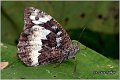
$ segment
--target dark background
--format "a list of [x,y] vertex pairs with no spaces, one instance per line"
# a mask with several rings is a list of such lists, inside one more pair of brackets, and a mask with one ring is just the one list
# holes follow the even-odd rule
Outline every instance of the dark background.
[[[24,24],[23,15],[24,9],[31,6],[42,10],[46,12],[56,19],[63,27],[68,33],[70,35],[71,39],[77,40],[88,47],[93,49],[94,50],[107,57],[113,59],[118,59],[119,57],[119,2],[117,1],[86,1],[72,2],[74,1],[66,2],[68,1],[60,2],[52,2],[47,1],[43,2],[42,1],[38,2],[34,2],[30,1],[29,2],[25,1],[19,1],[21,2],[15,1],[8,1],[6,2],[2,1],[1,8],[1,19],[2,17],[1,24],[1,40],[3,43],[7,43],[12,45],[16,45],[20,34],[23,29]],[[86,27],[86,28],[82,34],[81,33],[84,27]]]

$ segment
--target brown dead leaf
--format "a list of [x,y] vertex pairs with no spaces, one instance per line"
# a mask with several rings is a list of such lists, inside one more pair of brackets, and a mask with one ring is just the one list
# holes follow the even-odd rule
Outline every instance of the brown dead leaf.
[[1,70],[7,67],[9,63],[7,62],[0,62],[0,70]]

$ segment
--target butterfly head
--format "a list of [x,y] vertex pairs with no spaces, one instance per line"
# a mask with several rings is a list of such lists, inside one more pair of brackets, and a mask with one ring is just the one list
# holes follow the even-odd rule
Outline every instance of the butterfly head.
[[68,55],[68,59],[75,57],[75,56],[80,49],[80,43],[78,41],[74,40],[72,40],[72,50],[71,51]]

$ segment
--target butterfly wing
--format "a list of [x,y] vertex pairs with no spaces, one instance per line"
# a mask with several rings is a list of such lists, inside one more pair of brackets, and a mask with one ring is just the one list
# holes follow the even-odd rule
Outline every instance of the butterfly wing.
[[72,50],[72,43],[70,39],[70,38],[66,32],[58,22],[49,15],[46,13],[40,10],[36,9],[32,7],[28,7],[30,8],[26,8],[24,14],[24,23],[25,21],[24,29],[20,36],[19,42],[17,46],[18,48],[18,55],[21,60],[28,66],[35,66],[43,64],[48,64],[53,62],[60,61],[63,57],[67,58],[68,53]]

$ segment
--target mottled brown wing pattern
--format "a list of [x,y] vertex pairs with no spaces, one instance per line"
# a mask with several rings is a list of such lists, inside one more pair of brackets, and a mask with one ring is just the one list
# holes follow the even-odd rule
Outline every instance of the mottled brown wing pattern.
[[28,66],[35,66],[40,65],[47,64],[63,60],[64,59],[68,59],[72,57],[74,57],[75,53],[79,48],[72,44],[71,40],[68,34],[67,33],[58,22],[49,15],[46,13],[40,10],[36,9],[32,7],[28,7],[30,8],[26,8],[24,14],[24,20],[25,24],[24,25],[24,29],[20,36],[18,46],[17,44],[18,50],[18,55],[21,60]]
[[[54,19],[51,19],[51,20],[44,24],[42,25],[47,29],[51,31],[52,32],[48,35],[47,36],[47,40],[42,40],[43,44],[42,49],[40,52],[41,52],[41,55],[39,57],[39,64],[46,64],[54,62],[59,61],[65,57],[67,53],[63,53],[63,50],[69,49],[68,48],[67,44],[68,45],[70,46],[71,45],[71,41],[68,35],[65,31],[66,30],[63,30],[61,26],[60,27],[60,23],[59,25]],[[54,26],[56,26],[55,28],[51,28]]]

